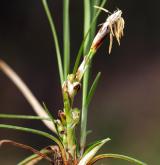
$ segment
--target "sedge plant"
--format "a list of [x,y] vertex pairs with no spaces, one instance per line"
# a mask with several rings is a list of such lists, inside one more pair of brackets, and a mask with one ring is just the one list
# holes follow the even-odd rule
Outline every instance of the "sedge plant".
[[[51,33],[53,37],[55,48],[61,86],[63,99],[63,109],[58,111],[58,119],[55,119],[44,103],[41,105],[27,86],[22,80],[4,61],[0,60],[0,69],[14,83],[24,96],[31,106],[37,115],[37,116],[6,114],[0,114],[0,118],[34,120],[41,120],[47,128],[51,130],[52,134],[50,133],[30,128],[4,124],[0,123],[0,128],[35,134],[42,136],[51,140],[51,145],[43,148],[40,151],[30,146],[16,142],[12,140],[7,140],[5,139],[0,141],[0,145],[7,143],[33,152],[33,155],[30,156],[18,163],[18,165],[33,165],[45,158],[49,163],[57,165],[91,165],[100,160],[106,158],[122,159],[128,161],[133,164],[145,165],[145,163],[125,155],[108,153],[97,155],[97,153],[102,146],[111,139],[107,138],[100,140],[88,145],[86,144],[87,132],[87,118],[89,106],[101,75],[100,71],[89,88],[89,76],[91,67],[91,63],[102,43],[106,39],[110,40],[109,49],[109,55],[111,52],[114,37],[120,45],[120,40],[123,35],[123,33],[125,22],[122,16],[122,11],[119,9],[112,13],[102,7],[106,4],[106,0],[83,0],[84,8],[84,27],[83,40],[76,58],[73,70],[72,71],[69,64],[73,62],[70,57],[71,54],[70,49],[71,44],[70,41],[70,16],[69,14],[70,0],[63,0],[63,52],[60,51],[59,43],[55,26],[47,1],[48,0],[41,0],[42,5],[50,26]],[[106,11],[109,15],[96,34],[97,19],[101,11]],[[82,88],[82,104],[81,108],[74,107],[74,100],[76,95]],[[80,126],[80,138],[76,134],[77,130],[76,129],[79,124]]]

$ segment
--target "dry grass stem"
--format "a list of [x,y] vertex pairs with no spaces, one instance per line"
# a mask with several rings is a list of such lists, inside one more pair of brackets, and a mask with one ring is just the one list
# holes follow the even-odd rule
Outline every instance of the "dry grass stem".
[[[0,60],[0,70],[2,70],[5,75],[14,83],[21,92],[31,106],[38,116],[43,117],[47,117],[48,119],[48,114],[46,113],[41,105],[36,98],[32,93],[25,83],[23,81],[11,68],[12,67],[10,67],[2,60]],[[52,131],[56,133],[56,129],[54,125],[51,121],[43,120],[44,124]]]

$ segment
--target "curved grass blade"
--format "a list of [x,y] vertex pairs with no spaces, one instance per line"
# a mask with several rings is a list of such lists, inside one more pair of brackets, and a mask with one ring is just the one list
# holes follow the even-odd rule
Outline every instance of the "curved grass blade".
[[106,139],[98,141],[92,144],[87,148],[80,161],[78,164],[79,165],[86,165],[89,161],[93,160],[92,159],[98,151],[106,142],[110,141],[110,138],[106,138]]
[[[96,14],[92,20],[92,21],[88,30],[86,33],[86,34],[83,39],[77,55],[76,60],[74,66],[73,73],[75,74],[78,68],[82,54],[83,54],[82,51],[83,53],[84,44],[89,34],[97,19],[101,12],[101,10],[98,10],[96,13]],[[102,7],[106,4],[107,0],[103,0],[101,4],[100,3],[100,7]]]
[[87,108],[88,107],[94,94],[99,81],[101,74],[101,72],[99,72],[96,77],[94,81],[95,82],[93,82],[88,94],[86,104],[87,104]]
[[[13,82],[23,95],[31,106],[38,116],[43,117],[44,117],[48,118],[48,116],[39,102],[36,98],[31,91],[23,81],[15,72],[12,68],[8,66],[5,62],[0,59],[0,70],[2,70],[5,75]],[[43,123],[52,131],[56,133],[55,125],[50,121],[43,120]]]
[[53,141],[58,145],[62,146],[61,142],[55,137],[48,133],[38,130],[30,128],[23,127],[11,125],[5,124],[0,124],[0,128],[10,129],[15,130],[26,132],[27,132],[43,136],[47,138],[48,138]]
[[24,149],[32,152],[40,157],[41,157],[42,160],[43,158],[51,162],[52,162],[51,158],[49,158],[46,154],[42,153],[39,151],[30,146],[20,143],[16,142],[12,140],[0,140],[0,146],[1,146],[5,144],[10,144],[16,146],[16,147]]
[[50,119],[55,126],[56,131],[57,135],[58,135],[57,125],[56,127],[55,121],[53,116],[48,109],[45,103],[43,101],[43,106],[45,111],[48,115]]
[[21,115],[7,114],[0,114],[0,118],[4,118],[15,119],[19,119],[32,120],[46,120],[50,121],[50,118],[46,117],[33,116],[27,115]]
[[45,103],[43,101],[43,105],[44,109],[48,115],[51,121],[55,124],[54,119],[52,115],[48,109]]
[[93,158],[87,165],[91,165],[98,161],[99,160],[106,158],[123,159],[122,160],[130,161],[128,162],[139,165],[147,165],[147,164],[138,160],[128,156],[117,154],[100,154],[102,155],[98,155]]
[[0,124],[0,128],[9,129],[15,130],[19,131],[26,132],[39,135],[47,138],[55,142],[59,147],[62,153],[62,156],[65,163],[66,161],[66,157],[64,149],[62,144],[59,139],[58,139],[52,135],[48,133],[38,130],[24,127],[10,125],[4,124]]
[[61,86],[64,80],[63,74],[63,70],[61,56],[59,45],[57,34],[56,29],[54,24],[53,19],[51,15],[51,13],[48,6],[47,1],[48,0],[41,0],[42,3],[47,17],[49,22],[50,27],[54,41],[56,51],[58,66],[60,78],[61,84]]

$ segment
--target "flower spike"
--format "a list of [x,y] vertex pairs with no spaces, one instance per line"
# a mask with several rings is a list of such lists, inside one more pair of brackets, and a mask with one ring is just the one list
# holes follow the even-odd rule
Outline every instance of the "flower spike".
[[[114,13],[109,16],[108,17],[104,23],[103,22],[102,26],[95,37],[91,46],[91,50],[95,52],[100,46],[107,35],[108,33],[110,36],[109,53],[110,55],[111,51],[113,42],[113,38],[114,36],[117,40],[119,45],[120,45],[120,40],[123,35],[124,23],[125,25],[124,19],[122,17],[122,11],[118,9],[114,12]],[[108,10],[104,9],[105,8],[97,7],[96,5],[96,9],[97,8],[104,11],[108,13]]]

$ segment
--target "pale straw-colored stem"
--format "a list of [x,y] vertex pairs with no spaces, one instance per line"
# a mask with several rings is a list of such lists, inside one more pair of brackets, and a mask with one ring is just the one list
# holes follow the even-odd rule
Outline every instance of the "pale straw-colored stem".
[[[31,106],[38,116],[43,117],[47,117],[48,119],[48,115],[44,110],[44,109],[33,94],[32,93],[25,83],[22,80],[6,63],[4,61],[0,60],[0,70],[2,70],[5,75],[14,83],[21,92]],[[52,131],[56,133],[57,133],[55,126],[52,121],[42,120],[43,123]]]

